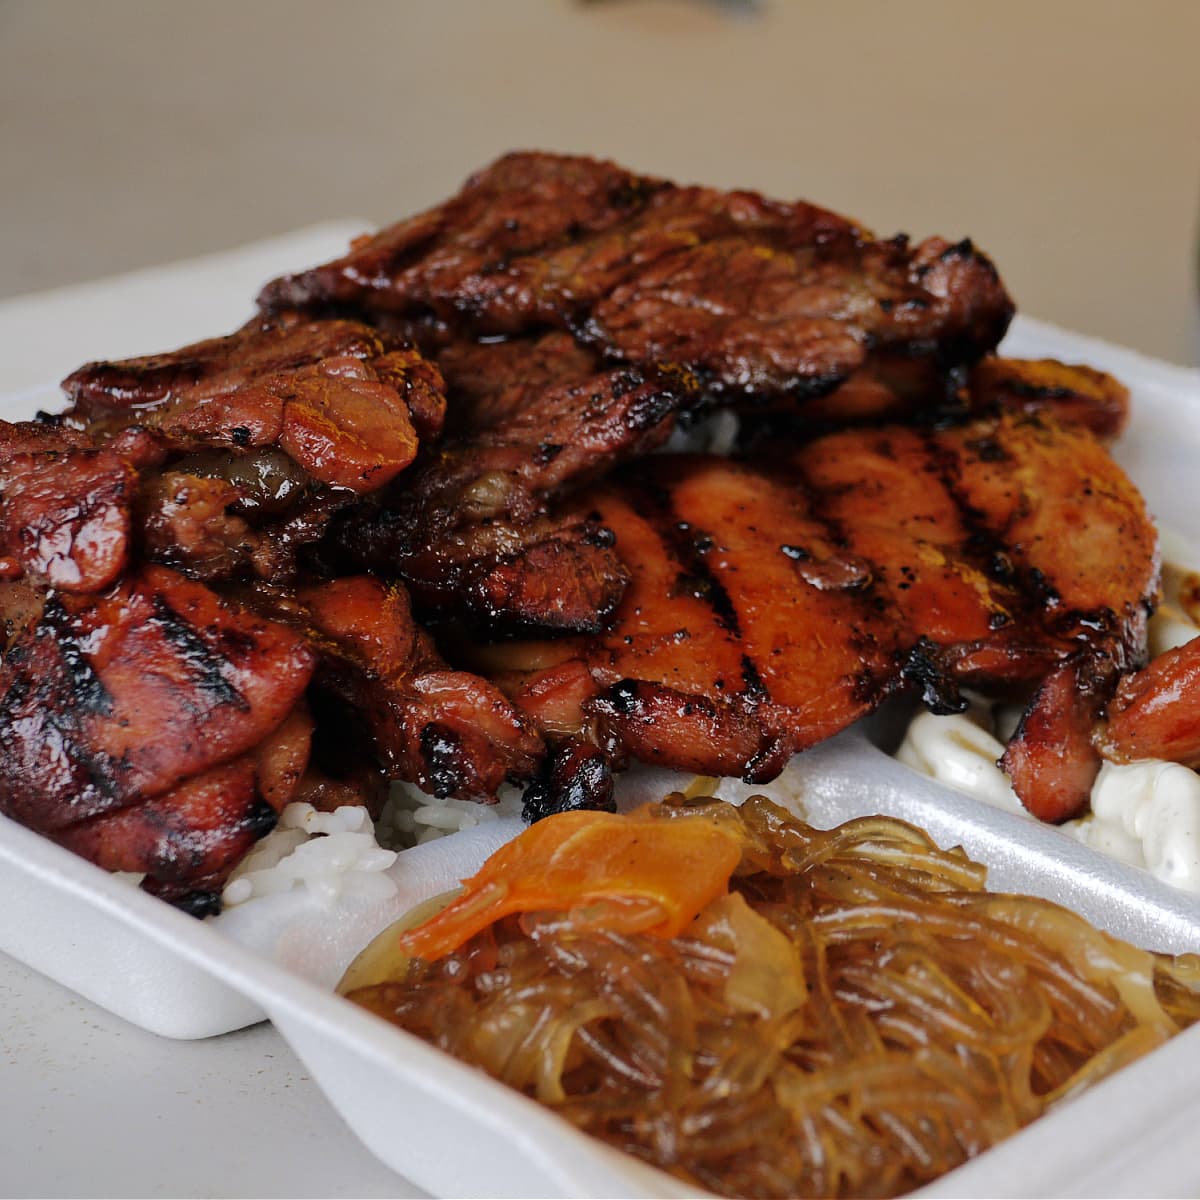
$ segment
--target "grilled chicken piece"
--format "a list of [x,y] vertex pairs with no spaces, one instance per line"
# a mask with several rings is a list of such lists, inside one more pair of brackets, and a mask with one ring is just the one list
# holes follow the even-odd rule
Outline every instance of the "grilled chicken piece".
[[[415,458],[419,437],[437,439],[445,417],[445,397],[438,369],[409,347],[400,347],[370,328],[350,321],[311,321],[294,313],[253,321],[234,334],[152,357],[86,365],[63,383],[75,404],[61,419],[62,434],[85,455],[121,451],[132,438],[154,439],[163,475],[143,475],[133,518],[151,559],[212,581],[251,573],[282,582],[295,574],[298,549],[319,539],[336,512],[391,482]],[[63,523],[42,495],[55,481],[42,479],[28,456],[16,455],[4,482],[14,483],[19,504],[22,474],[30,477],[31,505],[45,509],[55,530]],[[115,551],[106,562],[107,576],[95,566],[78,586],[84,591],[108,585],[124,567]],[[110,501],[99,515],[88,512],[77,520],[122,522],[127,536],[130,512]],[[109,466],[104,486],[127,493],[133,480],[120,481]],[[74,489],[58,488],[64,495],[83,494],[78,480]]]
[[1085,802],[1100,763],[1091,743],[1091,728],[1122,671],[1143,653],[1146,616],[1157,586],[1156,538],[1137,491],[1087,431],[1012,413],[937,432],[897,428],[846,432],[815,440],[793,456],[807,487],[816,490],[822,510],[853,550],[874,564],[876,584],[905,629],[922,635],[906,663],[906,673],[937,711],[957,708],[957,684],[1003,693],[1039,684],[1036,696],[1003,761],[1020,798],[1041,819],[1062,820],[1076,814]]
[[292,313],[253,321],[231,335],[188,346],[171,353],[117,362],[87,364],[67,378],[62,386],[74,403],[63,419],[101,436],[136,423],[158,429],[174,448],[184,450],[214,446],[240,451],[276,445],[318,482],[362,493],[379,489],[413,460],[419,424],[428,438],[439,435],[445,410],[441,379],[435,367],[407,347],[392,353],[383,336],[353,321],[306,321]]
[[[610,630],[598,638],[489,651],[497,681],[557,739],[583,734],[617,760],[624,754],[704,774],[738,774],[756,783],[773,777],[792,753],[837,732],[904,683],[922,688],[927,703],[946,712],[961,708],[961,684],[1008,696],[1025,693],[1049,673],[1093,667],[1092,682],[1080,692],[1092,710],[1144,645],[1145,617],[1157,585],[1156,540],[1139,495],[1092,436],[1039,417],[1008,414],[949,430],[867,429],[834,433],[751,463],[705,458],[652,458],[585,498],[614,530],[632,581]],[[1039,691],[1016,745],[1030,766],[1015,773],[1020,795],[1034,812],[1062,812],[1066,785],[1083,779],[1095,757],[1089,746],[1091,723]],[[1057,769],[1040,754],[1051,723],[1067,726],[1070,763]]]
[[100,591],[115,582],[129,564],[133,503],[137,492],[137,469],[156,466],[163,459],[163,450],[155,436],[143,430],[129,430],[101,449],[89,444],[86,434],[48,422],[0,423],[0,577],[14,579],[26,575],[34,582],[69,592]]
[[[1044,413],[1063,425],[1082,426],[1106,441],[1121,434],[1128,416],[1128,391],[1116,378],[1092,368],[1048,360],[1026,360],[987,355],[965,373],[962,368],[944,370],[935,361],[878,357],[826,396],[812,398],[790,416],[789,432],[883,422],[948,423],[1005,412],[1032,414]],[[781,416],[767,412],[765,442],[778,433]],[[742,411],[753,415],[756,409],[746,406]]]
[[[316,656],[295,632],[222,601],[202,585],[161,567],[148,566],[98,596],[51,592],[37,608],[27,603],[0,671],[0,810],[111,868],[147,872],[157,885],[179,895],[209,886],[273,820],[272,813],[290,794],[307,745],[293,715],[312,673]],[[21,612],[20,597],[7,597],[10,612]]]
[[426,611],[454,610],[493,630],[597,631],[622,595],[627,576],[610,549],[611,535],[584,511],[553,512],[554,498],[602,475],[617,462],[642,455],[663,444],[674,429],[678,412],[696,397],[695,383],[679,373],[624,367],[606,369],[564,334],[552,333],[535,340],[493,344],[454,344],[441,355],[450,399],[448,439],[421,462],[375,512],[355,512],[331,535],[339,565],[401,575]]
[[938,673],[955,681],[985,687],[1033,683],[1082,644],[1097,645],[1103,634],[1133,648],[1142,643],[1146,613],[1157,588],[1156,536],[1137,491],[1100,445],[1085,431],[1038,418],[1003,413],[951,429],[924,432],[900,427],[839,432],[807,443],[789,457],[799,471],[799,483],[815,493],[822,513],[854,552],[873,564],[873,575],[904,626],[938,647]]
[[1122,762],[1153,758],[1176,762],[1194,768],[1200,768],[1200,639],[1193,640],[1155,657],[1144,669],[1122,677],[1107,710],[1106,721],[1098,727],[1095,741],[1106,757]]
[[222,603],[209,589],[164,568],[150,566],[101,596],[50,595],[37,621],[20,634],[0,667],[0,791],[5,813],[40,829],[56,829],[166,791],[187,778],[247,752],[280,725],[304,691],[315,663],[313,654],[293,631]]
[[294,795],[307,766],[313,722],[301,703],[254,751],[193,777],[172,790],[138,804],[80,822],[54,834],[56,841],[105,869],[146,874],[145,889],[199,916],[220,911],[219,893],[229,872],[256,841],[274,827],[277,815]]
[[533,776],[545,750],[536,728],[494,685],[472,674],[452,669],[439,655],[429,635],[414,622],[404,588],[363,576],[342,578],[302,588],[294,595],[260,590],[253,601],[261,610],[293,625],[320,655],[312,695],[325,757],[334,777],[364,761],[374,761],[387,778],[410,782],[435,795],[495,802],[497,789],[507,780],[524,781]]
[[172,790],[135,805],[95,817],[52,833],[55,841],[106,870],[144,873],[150,882],[148,890],[200,916],[219,910],[218,894],[230,870],[258,839],[273,829],[278,814],[256,795],[254,758],[248,754],[190,778]]
[[549,325],[570,331],[608,356],[639,364],[676,363],[699,374],[710,390],[735,394],[809,396],[830,391],[866,362],[870,353],[937,357],[943,365],[973,361],[1000,341],[1013,309],[991,263],[969,243],[931,239],[911,249],[904,237],[879,242],[848,220],[805,203],[782,204],[748,192],[722,192],[638,176],[606,162],[536,153],[508,154],[469,180],[461,192],[442,205],[360,241],[343,259],[270,283],[259,297],[264,310],[351,311],[416,332],[429,343],[449,335],[518,334]]
[[[609,632],[564,649],[568,657],[527,676],[514,691],[548,729],[563,733],[588,728],[599,746],[650,761],[716,775],[738,774],[760,783],[776,776],[791,754],[831,735],[871,709],[893,684],[894,632],[867,595],[869,567],[838,550],[800,491],[779,477],[724,459],[674,456],[646,460],[631,475],[586,497],[617,535],[617,546],[633,577]],[[588,667],[584,677],[570,658],[572,650]]]
[[1123,430],[1128,419],[1129,392],[1119,381],[1105,373],[1086,366],[1066,364],[1050,359],[1032,360],[986,357],[971,369],[966,393],[973,412],[997,409],[1032,413],[1045,411],[1063,424],[1082,425],[1103,439],[1116,438]]

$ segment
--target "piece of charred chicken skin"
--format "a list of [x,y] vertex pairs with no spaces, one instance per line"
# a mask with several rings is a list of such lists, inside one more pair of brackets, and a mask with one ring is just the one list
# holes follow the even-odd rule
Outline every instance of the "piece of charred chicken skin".
[[[595,639],[489,648],[483,654],[501,685],[557,739],[585,738],[618,762],[626,755],[703,774],[738,774],[756,783],[774,777],[790,754],[842,729],[902,685],[919,687],[927,703],[943,712],[962,708],[958,686],[1020,696],[1042,682],[1011,752],[1015,785],[1030,810],[1054,820],[1080,802],[1079,779],[1098,765],[1089,732],[1121,670],[1137,661],[1144,645],[1145,619],[1157,587],[1156,537],[1137,492],[1091,435],[1040,416],[1005,414],[946,429],[880,428],[842,431],[743,461],[698,457],[649,459],[585,497],[615,536],[632,581],[609,630]],[[1063,710],[1045,690],[1063,672],[1081,673],[1084,663],[1098,682],[1083,691],[1082,711]]]
[[448,202],[359,241],[343,259],[268,284],[259,300],[266,312],[297,308],[353,314],[407,331],[425,345],[450,336],[517,335],[548,326],[568,331],[609,358],[644,366],[674,363],[698,375],[709,392],[756,398],[803,397],[827,393],[874,357],[927,358],[943,365],[972,361],[999,343],[1013,310],[991,262],[968,242],[879,240],[845,218],[808,204],[775,202],[751,192],[680,186],[631,173],[609,162],[539,153],[513,153],[478,173]]

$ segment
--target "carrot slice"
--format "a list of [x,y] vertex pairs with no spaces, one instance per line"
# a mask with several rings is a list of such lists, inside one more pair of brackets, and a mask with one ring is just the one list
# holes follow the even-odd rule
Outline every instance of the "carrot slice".
[[464,890],[451,904],[429,920],[401,935],[401,947],[408,954],[428,960],[443,957],[504,916],[520,912],[577,910],[598,903],[597,917],[607,929],[671,938],[679,934],[707,904],[727,890],[729,878],[742,857],[742,840],[734,830],[701,814],[665,819],[638,811],[625,815],[587,811],[563,812],[540,821],[494,853],[464,885]]

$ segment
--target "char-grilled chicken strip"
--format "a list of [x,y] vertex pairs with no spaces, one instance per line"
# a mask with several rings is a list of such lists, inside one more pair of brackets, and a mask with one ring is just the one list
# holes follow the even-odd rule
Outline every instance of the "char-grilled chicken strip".
[[43,830],[54,830],[167,791],[185,779],[248,752],[283,722],[305,691],[316,659],[312,651],[294,631],[219,600],[208,588],[161,567],[148,566],[101,595],[49,594],[38,618],[25,627],[0,665],[0,791],[5,813]]
[[994,691],[1039,684],[1033,701],[1003,761],[1021,799],[1040,819],[1064,820],[1080,812],[1100,765],[1090,734],[1121,673],[1144,656],[1146,618],[1156,596],[1158,563],[1155,532],[1136,489],[1089,432],[1090,420],[1073,428],[1049,419],[1009,413],[934,432],[895,428],[837,433],[804,446],[794,458],[807,485],[820,491],[823,509],[855,551],[874,563],[876,578],[905,629],[924,635],[906,667],[933,707],[953,707],[955,682]]
[[1129,391],[1112,376],[1089,367],[1047,359],[1029,360],[987,355],[971,368],[941,371],[936,363],[911,359],[872,362],[854,374],[830,394],[808,400],[803,406],[788,413],[769,412],[762,416],[743,407],[743,424],[752,418],[755,429],[744,429],[744,441],[767,440],[782,428],[795,433],[869,423],[943,424],[1002,412],[1046,414],[1062,424],[1084,427],[1106,441],[1122,432],[1128,416]]
[[[921,688],[927,702],[944,711],[961,707],[959,684],[1007,696],[1024,694],[1049,672],[1075,671],[1084,656],[1115,684],[1105,664],[1135,662],[1144,645],[1145,618],[1157,588],[1156,540],[1139,495],[1092,435],[1037,416],[1006,414],[947,430],[917,431],[902,427],[843,431],[748,462],[698,457],[650,459],[585,497],[614,530],[632,581],[610,629],[599,637],[555,645],[495,647],[485,653],[500,683],[557,739],[583,734],[618,761],[624,754],[704,774],[737,774],[758,783],[774,776],[792,752],[837,732],[903,684]],[[1090,722],[1109,685],[1099,682],[1083,718],[1038,692],[1017,745],[1026,749],[1030,767],[1014,774],[1019,793],[1034,813],[1062,815],[1063,788],[1090,768]],[[1071,762],[1055,764],[1045,732],[1050,722],[1062,724]]]
[[563,333],[549,333],[538,338],[493,344],[454,343],[439,356],[449,398],[446,440],[427,454],[374,509],[352,512],[332,532],[333,556],[342,565],[402,576],[425,611],[454,611],[489,630],[597,632],[622,595],[627,575],[611,549],[611,533],[582,509],[556,510],[554,500],[603,475],[618,462],[641,456],[662,445],[674,430],[679,412],[696,399],[695,381],[683,373],[626,366],[606,368]]
[[[830,736],[875,706],[893,683],[894,628],[867,595],[870,567],[836,548],[803,494],[785,479],[727,459],[668,455],[650,460],[587,497],[613,532],[632,579],[610,629],[596,638],[563,645],[548,665],[523,677],[501,676],[501,680],[549,730],[561,735],[589,728],[600,746],[652,762],[713,775],[739,774],[759,783],[775,777],[792,754]],[[498,655],[519,662],[519,646]]]
[[460,193],[436,208],[361,240],[341,260],[269,283],[259,298],[266,312],[298,308],[344,313],[407,330],[427,344],[449,336],[514,335],[549,326],[569,331],[607,356],[642,365],[673,363],[695,372],[711,392],[762,397],[811,396],[830,391],[875,355],[935,358],[943,367],[975,359],[999,343],[1013,310],[991,262],[967,241],[928,240],[912,247],[903,236],[882,242],[841,216],[808,204],[775,202],[750,192],[688,187],[637,175],[608,162],[537,153],[508,154],[470,179]]

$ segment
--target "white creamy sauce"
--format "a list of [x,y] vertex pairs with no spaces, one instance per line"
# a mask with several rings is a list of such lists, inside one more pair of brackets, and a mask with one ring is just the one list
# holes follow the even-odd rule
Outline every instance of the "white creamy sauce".
[[902,763],[945,784],[996,807],[1020,813],[1025,812],[1007,777],[996,764],[1005,746],[984,726],[979,710],[968,713],[942,716],[925,711],[914,717],[895,756]]
[[[1147,760],[1128,764],[1104,763],[1091,793],[1091,813],[1060,828],[1104,855],[1147,869],[1174,887],[1200,894],[1200,774],[1176,763]],[[1005,748],[994,731],[1010,737],[1009,714],[997,713],[979,703],[963,714],[944,716],[923,712],[912,719],[895,758],[912,768],[995,807],[1027,815],[997,763]],[[1184,540],[1163,530],[1163,601],[1149,623],[1150,654],[1155,655],[1194,639],[1200,631],[1200,558]]]

